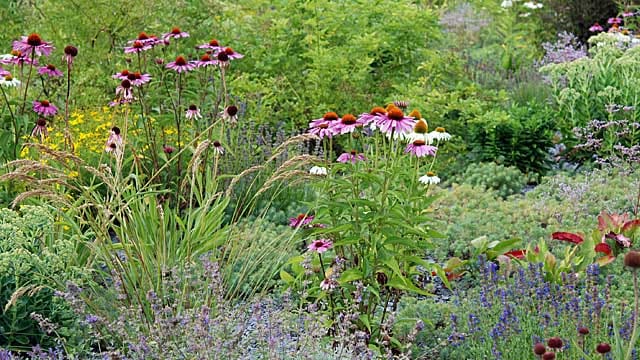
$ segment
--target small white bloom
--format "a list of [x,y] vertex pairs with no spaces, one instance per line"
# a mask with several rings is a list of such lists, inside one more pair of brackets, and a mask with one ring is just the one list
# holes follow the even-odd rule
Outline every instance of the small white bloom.
[[451,139],[452,135],[446,132],[444,128],[440,127],[439,127],[435,129],[437,130],[431,131],[429,134],[429,138],[430,136],[432,140],[443,141],[447,141]]
[[431,184],[436,184],[440,183],[440,178],[437,176],[432,172],[427,172],[427,174],[420,177],[419,180],[422,183],[426,185]]
[[316,175],[320,176],[327,175],[327,170],[325,167],[313,166],[309,171],[310,174]]
[[20,81],[16,79],[9,75],[8,75],[4,77],[0,77],[0,86],[7,87],[15,87],[20,85],[21,83]]
[[417,140],[424,140],[427,145],[431,145],[432,144],[434,139],[431,135],[430,133],[417,133],[413,132],[406,135],[407,139],[406,137],[407,143],[412,143]]
[[526,2],[522,5],[530,9],[538,9],[543,7],[543,5],[542,3],[538,3],[531,1],[527,2]]
[[502,0],[501,7],[505,8],[509,8],[513,6],[513,2],[510,0],[504,0],[503,2]]

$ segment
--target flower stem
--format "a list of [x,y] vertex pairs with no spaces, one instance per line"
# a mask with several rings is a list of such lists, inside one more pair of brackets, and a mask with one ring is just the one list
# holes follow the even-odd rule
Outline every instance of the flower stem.
[[31,54],[30,58],[31,58],[28,76],[26,81],[25,88],[22,105],[21,112],[21,114],[24,114],[25,109],[26,105],[26,99],[28,91],[30,81],[33,68],[33,63],[35,55],[35,48],[33,48],[31,52]]
[[631,337],[631,341],[628,347],[627,354],[626,352],[625,360],[631,360],[632,356],[635,345],[637,335],[638,321],[639,309],[640,301],[638,291],[637,271],[635,268],[633,271],[634,297],[635,297],[634,309],[633,328]]
[[17,159],[17,147],[19,139],[19,130],[17,126],[17,122],[14,114],[12,110],[11,111],[11,106],[8,100],[8,98],[4,89],[1,85],[0,90],[2,93],[10,113],[14,130],[14,138],[13,155],[13,159]]

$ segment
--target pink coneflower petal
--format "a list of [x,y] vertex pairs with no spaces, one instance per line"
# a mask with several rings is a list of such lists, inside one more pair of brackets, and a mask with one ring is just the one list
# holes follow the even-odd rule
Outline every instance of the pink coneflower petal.
[[245,56],[241,54],[236,52],[231,48],[229,47],[227,47],[222,51],[226,54],[230,60],[239,59],[244,57]]
[[428,143],[422,139],[418,139],[408,144],[405,150],[405,153],[410,153],[417,157],[432,156],[436,156],[437,147],[426,144]]
[[338,115],[334,112],[326,112],[322,118],[316,119],[309,123],[309,133],[313,134],[321,138],[327,137],[330,138],[334,135],[339,134],[335,131],[335,127],[333,125],[339,121]]
[[171,31],[170,32],[163,35],[163,39],[167,39],[174,38],[176,39],[181,38],[185,38],[190,36],[189,33],[181,31],[181,29],[177,27],[173,27]]
[[171,62],[166,65],[166,69],[167,68],[174,70],[179,73],[184,72],[192,71],[196,68],[196,64],[191,62],[189,62],[182,56],[178,56],[175,61]]
[[118,127],[114,127],[110,130],[110,134],[105,144],[105,151],[108,152],[113,152],[119,149],[121,149],[123,142],[123,141],[120,129]]
[[36,101],[38,100],[34,101],[33,102],[33,108],[34,112],[35,112],[42,116],[52,116],[56,115],[58,110],[56,106],[47,100]]
[[195,48],[200,49],[208,49],[214,51],[217,55],[217,52],[222,51],[224,50],[224,46],[223,48],[216,39],[212,39],[206,44],[199,45]]
[[367,126],[371,124],[375,124],[380,120],[382,116],[386,116],[387,112],[384,108],[380,107],[375,107],[368,113],[364,113],[359,116],[358,120],[363,126]]
[[48,137],[47,123],[45,118],[39,118],[36,123],[36,124],[32,130],[31,135],[31,136],[36,138],[41,139]]
[[127,47],[124,48],[124,53],[138,53],[149,50],[153,48],[152,44],[148,42],[143,42],[139,40],[135,40],[131,46]]
[[136,72],[132,73],[130,71],[127,75],[127,80],[129,80],[132,86],[140,86],[145,84],[151,81],[151,76],[148,74],[141,74],[140,72]]
[[376,124],[380,129],[380,131],[386,134],[394,133],[397,134],[406,134],[412,131],[415,121],[413,118],[405,116],[401,109],[393,107],[389,109],[386,115],[380,117]]
[[196,64],[198,67],[202,67],[211,66],[217,65],[218,61],[216,58],[212,58],[209,54],[204,54]]
[[33,33],[28,36],[24,36],[19,40],[13,42],[13,49],[19,51],[29,58],[32,52],[37,56],[49,56],[54,48],[49,42],[43,41],[39,35],[35,33]]
[[335,134],[344,134],[353,132],[357,128],[363,126],[363,123],[359,122],[356,117],[351,114],[345,114],[338,120],[331,123],[333,130]]
[[603,27],[596,22],[596,23],[593,24],[589,29],[590,32],[601,32],[605,29]]
[[338,162],[345,163],[352,162],[350,163],[354,164],[359,161],[365,161],[366,159],[364,155],[360,153],[358,153],[354,150],[350,151],[352,152],[341,154],[337,159]]
[[333,244],[330,239],[318,239],[309,244],[308,248],[310,251],[314,251],[318,253],[322,253],[325,252],[331,248]]
[[192,104],[193,105],[190,105],[186,112],[185,117],[185,118],[190,120],[193,119],[201,119],[202,117],[200,111],[196,105]]
[[214,152],[218,155],[223,155],[225,152],[225,150],[219,141],[214,141],[213,146],[213,148]]
[[60,77],[64,74],[59,70],[53,64],[49,64],[46,66],[40,67],[38,70],[38,74],[42,75],[46,75],[52,77]]

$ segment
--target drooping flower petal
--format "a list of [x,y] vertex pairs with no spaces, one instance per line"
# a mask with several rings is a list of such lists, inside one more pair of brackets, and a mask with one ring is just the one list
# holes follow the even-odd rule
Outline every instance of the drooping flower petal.
[[572,233],[566,232],[554,232],[552,235],[552,239],[570,242],[576,244],[580,244],[585,240],[580,235]]
[[595,247],[595,251],[598,252],[603,253],[606,255],[610,255],[612,254],[612,250],[609,244],[602,242],[600,243],[598,243]]

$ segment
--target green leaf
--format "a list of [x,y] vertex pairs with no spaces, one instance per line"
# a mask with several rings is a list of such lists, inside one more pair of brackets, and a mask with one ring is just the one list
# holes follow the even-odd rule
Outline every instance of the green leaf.
[[355,269],[350,269],[343,272],[338,281],[342,284],[351,282],[362,279],[364,277],[360,269],[357,269],[353,268]]
[[281,280],[288,284],[292,284],[295,282],[295,278],[287,272],[283,270],[280,271],[280,276]]

